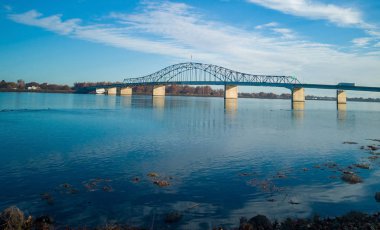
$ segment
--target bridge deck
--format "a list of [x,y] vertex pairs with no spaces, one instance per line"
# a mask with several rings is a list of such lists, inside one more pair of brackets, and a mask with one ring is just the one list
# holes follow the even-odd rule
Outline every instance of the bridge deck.
[[277,83],[273,83],[251,82],[234,82],[200,81],[183,81],[179,82],[149,82],[135,83],[131,84],[125,83],[116,84],[100,86],[92,87],[95,88],[101,88],[122,87],[120,88],[133,86],[150,85],[170,85],[174,84],[181,85],[226,85],[249,86],[257,86],[274,87],[278,87],[287,88],[291,90],[294,88],[302,88],[325,89],[345,90],[356,91],[363,91],[376,92],[380,92],[380,87],[355,86],[338,85],[316,84],[297,84]]

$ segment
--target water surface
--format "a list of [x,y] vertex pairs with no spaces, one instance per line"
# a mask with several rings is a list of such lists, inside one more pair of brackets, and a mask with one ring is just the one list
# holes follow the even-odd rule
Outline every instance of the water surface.
[[[366,103],[348,102],[347,111],[336,111],[335,102],[321,101],[307,101],[305,111],[292,111],[288,100],[239,99],[237,104],[233,102],[224,103],[223,98],[178,97],[153,98],[149,96],[137,96],[127,97],[95,95],[19,93],[0,93],[0,138],[1,142],[0,167],[0,209],[14,205],[35,216],[46,214],[51,215],[59,226],[93,226],[111,223],[128,223],[139,226],[174,229],[179,227],[206,229],[219,225],[228,227],[237,226],[241,216],[250,217],[257,214],[264,214],[273,219],[281,219],[285,217],[309,217],[313,215],[334,216],[353,210],[372,212],[378,211],[380,205],[374,201],[374,193],[380,190],[380,160],[370,160],[371,152],[359,148],[363,145],[379,145],[380,143],[369,139],[380,139],[380,103]],[[364,182],[352,185],[339,180],[343,170],[351,170],[363,178]],[[184,217],[176,224],[168,225],[163,222],[165,214],[173,210],[181,212]],[[371,169],[347,168],[358,162],[369,163]],[[154,185],[153,180],[166,180],[171,184],[165,188]],[[151,172],[157,173],[159,178],[151,178],[146,175]],[[345,141],[355,141],[359,144],[341,144]]]

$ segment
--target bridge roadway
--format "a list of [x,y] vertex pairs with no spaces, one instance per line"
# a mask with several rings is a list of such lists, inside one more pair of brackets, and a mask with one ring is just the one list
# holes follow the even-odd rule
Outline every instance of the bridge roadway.
[[279,87],[286,88],[291,90],[295,88],[305,88],[342,90],[357,91],[380,92],[380,87],[358,86],[339,85],[339,84],[335,85],[331,84],[332,85],[326,84],[298,84],[276,83],[271,83],[249,82],[226,82],[204,81],[180,81],[182,82],[176,81],[172,81],[170,82],[150,82],[134,83],[132,84],[128,83],[124,83],[105,85],[97,86],[92,88],[114,88],[112,87],[122,88],[138,86],[149,85],[225,85],[248,86],[254,86],[275,87]]
[[[170,66],[146,76],[137,78],[126,78],[123,83],[118,83],[107,85],[96,86],[97,89],[102,88],[110,95],[132,95],[132,89],[134,86],[149,85],[153,86],[152,96],[165,96],[165,85],[224,85],[225,88],[224,95],[225,100],[234,99],[238,99],[238,86],[253,86],[282,87],[291,90],[292,109],[304,109],[305,95],[304,88],[323,89],[328,89],[337,90],[337,109],[346,109],[346,91],[359,91],[380,92],[380,87],[358,86],[351,84],[338,84],[334,85],[322,84],[304,84],[299,82],[297,78],[290,76],[256,75],[238,72],[219,66],[208,64],[189,62],[187,63],[181,63]],[[96,87],[87,87],[92,90]]]

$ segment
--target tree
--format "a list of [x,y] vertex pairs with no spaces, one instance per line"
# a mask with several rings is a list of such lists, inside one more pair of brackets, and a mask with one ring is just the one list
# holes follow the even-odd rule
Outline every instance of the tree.
[[6,83],[3,79],[0,83],[0,88],[7,88],[7,81]]
[[18,80],[17,81],[17,88],[20,89],[25,89],[25,81],[21,79],[20,79]]

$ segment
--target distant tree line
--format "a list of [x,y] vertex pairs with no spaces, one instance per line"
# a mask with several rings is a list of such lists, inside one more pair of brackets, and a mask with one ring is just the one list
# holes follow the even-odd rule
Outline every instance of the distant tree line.
[[0,89],[3,91],[26,91],[30,90],[39,91],[72,91],[72,87],[71,89],[68,85],[51,84],[45,83],[41,83],[33,82],[25,83],[25,81],[20,79],[21,80],[17,80],[17,82],[7,82],[3,79],[0,83]]
[[289,99],[291,98],[291,94],[286,94],[284,93],[279,95],[272,93],[268,93],[261,92],[257,93],[239,93],[239,97],[244,98],[254,98],[271,99]]
[[[3,79],[0,83],[0,91],[25,91],[48,92],[59,92],[82,93],[91,93],[85,88],[90,87],[103,86],[115,84],[121,84],[121,82],[76,82],[72,88],[67,85],[31,82],[25,83],[25,80],[20,79],[15,82],[7,82]],[[200,86],[178,85],[167,85],[165,88],[166,94],[171,95],[205,96],[224,97],[224,89],[214,89],[209,86]],[[239,93],[239,98],[251,98],[274,99],[291,99],[291,94],[285,93],[279,94],[259,92],[260,93]],[[135,86],[133,89],[133,93],[138,94],[151,94],[154,86]],[[306,95],[305,100],[336,100],[336,97],[318,96]],[[380,102],[380,98],[347,98],[348,101]]]

